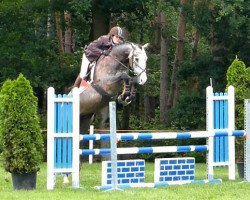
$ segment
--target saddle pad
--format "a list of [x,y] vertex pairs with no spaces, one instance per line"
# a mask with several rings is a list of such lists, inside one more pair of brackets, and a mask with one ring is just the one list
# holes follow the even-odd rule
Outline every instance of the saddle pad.
[[83,80],[82,80],[80,84],[80,88],[79,86],[80,91],[79,92],[81,93],[87,89],[90,85],[87,81]]

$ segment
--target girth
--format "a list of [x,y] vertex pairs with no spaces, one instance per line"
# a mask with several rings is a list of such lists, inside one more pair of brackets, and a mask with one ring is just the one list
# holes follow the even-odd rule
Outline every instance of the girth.
[[100,86],[93,83],[91,83],[91,85],[96,91],[97,92],[102,96],[102,100],[106,102],[107,102],[111,101],[113,96],[108,93],[101,87]]

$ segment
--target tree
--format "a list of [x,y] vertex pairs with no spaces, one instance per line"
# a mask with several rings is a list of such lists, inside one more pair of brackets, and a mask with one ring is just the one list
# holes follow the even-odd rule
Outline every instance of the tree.
[[[161,121],[163,124],[167,124],[168,123],[167,108],[168,92],[167,94],[168,82],[169,69],[168,64],[168,57],[167,53],[168,51],[168,47],[167,42],[162,34],[161,35],[161,53],[160,51],[161,57],[161,61],[160,63],[161,67],[160,86],[160,117]],[[164,29],[166,25],[166,21],[164,13],[161,13],[160,16],[160,23],[162,27],[162,29]]]
[[176,44],[175,57],[172,71],[170,88],[168,102],[168,107],[169,109],[175,105],[177,101],[177,99],[179,95],[179,84],[177,79],[177,75],[179,67],[179,66],[183,61],[184,45],[185,41],[186,23],[186,12],[184,8],[186,5],[188,1],[186,0],[180,0],[181,10],[179,15],[179,19],[177,29],[177,39]]

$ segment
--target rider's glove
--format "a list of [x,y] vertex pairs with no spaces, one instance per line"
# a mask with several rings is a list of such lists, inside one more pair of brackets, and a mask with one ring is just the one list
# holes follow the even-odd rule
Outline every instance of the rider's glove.
[[107,50],[103,50],[102,53],[102,55],[108,56],[109,55],[109,51]]

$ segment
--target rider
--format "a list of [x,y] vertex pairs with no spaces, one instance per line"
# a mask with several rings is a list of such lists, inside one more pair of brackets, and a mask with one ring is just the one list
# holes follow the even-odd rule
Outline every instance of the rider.
[[77,78],[74,84],[74,87],[79,87],[82,79],[86,79],[89,66],[89,64],[95,61],[102,55],[108,56],[112,48],[113,47],[120,44],[124,43],[124,41],[125,31],[121,28],[117,26],[116,26],[112,28],[111,28],[108,34],[100,37],[96,40],[95,40],[88,45],[82,58],[81,68],[80,73]]

